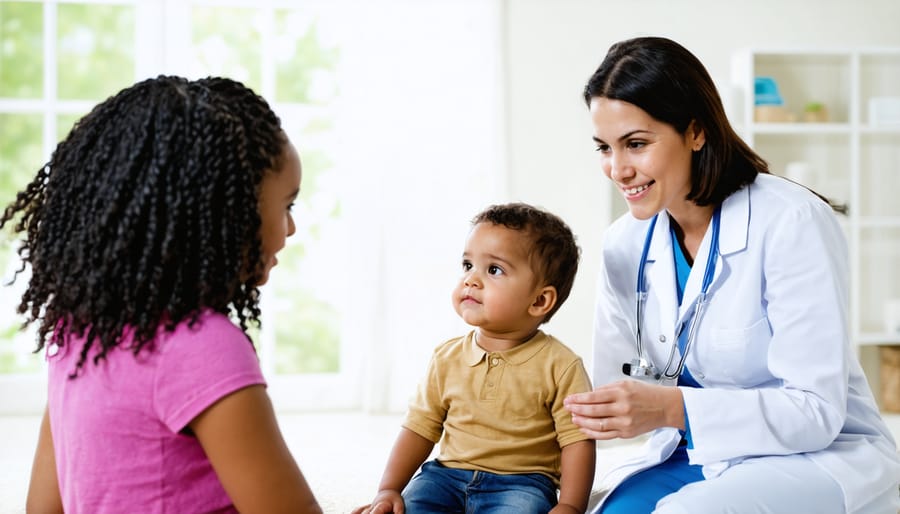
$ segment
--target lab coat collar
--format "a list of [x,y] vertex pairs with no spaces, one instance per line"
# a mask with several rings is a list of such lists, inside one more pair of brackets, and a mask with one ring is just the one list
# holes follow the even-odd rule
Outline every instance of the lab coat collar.
[[[746,186],[726,198],[722,205],[720,224],[719,245],[719,255],[726,255],[746,249],[750,216],[750,186]],[[672,258],[672,243],[670,235],[670,224],[668,214],[661,212],[657,221],[648,255],[648,262],[661,261]],[[706,233],[698,253],[698,257],[703,257],[704,264],[708,253],[711,228]]]
[[[651,284],[668,285],[663,287],[650,287],[659,302],[662,326],[674,327],[676,322],[681,320],[693,310],[693,306],[701,291],[703,274],[710,251],[711,233],[711,223],[701,243],[693,267],[696,271],[691,273],[679,308],[675,286],[675,274],[673,252],[669,216],[663,211],[658,217],[647,258],[648,264],[646,273]],[[750,212],[750,186],[747,186],[726,198],[722,205],[719,238],[719,254],[710,291],[716,289],[716,283],[722,273],[724,256],[746,249]]]
[[727,197],[723,203],[722,208],[719,242],[719,251],[721,257],[746,249],[748,238],[751,209],[750,197],[752,185],[748,185]]

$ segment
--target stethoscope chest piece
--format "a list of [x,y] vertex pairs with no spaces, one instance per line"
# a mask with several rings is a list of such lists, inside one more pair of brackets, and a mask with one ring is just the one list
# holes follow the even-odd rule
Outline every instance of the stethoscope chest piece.
[[623,363],[622,370],[624,374],[632,377],[659,380],[661,376],[660,371],[646,359],[640,358],[636,358],[629,362]]

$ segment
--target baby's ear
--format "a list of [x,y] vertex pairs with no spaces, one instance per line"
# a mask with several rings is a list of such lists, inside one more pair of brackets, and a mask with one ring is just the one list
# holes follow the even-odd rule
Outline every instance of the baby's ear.
[[528,311],[531,316],[538,318],[544,318],[549,311],[552,310],[556,303],[557,299],[557,292],[554,286],[547,285],[538,290],[537,295],[532,303],[529,307]]

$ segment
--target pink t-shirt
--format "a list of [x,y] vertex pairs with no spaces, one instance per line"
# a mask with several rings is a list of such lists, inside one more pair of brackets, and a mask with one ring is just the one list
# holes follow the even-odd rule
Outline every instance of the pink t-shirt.
[[160,336],[153,351],[143,350],[137,357],[128,348],[130,340],[113,350],[96,366],[88,359],[77,379],[68,379],[78,360],[83,339],[71,337],[53,356],[55,345],[48,347],[49,377],[48,403],[60,490],[65,512],[116,513],[132,512],[167,513],[236,512],[196,438],[179,433],[190,421],[216,401],[237,390],[254,384],[265,384],[255,351],[240,329],[221,313],[205,312],[191,329],[185,321],[172,332]]

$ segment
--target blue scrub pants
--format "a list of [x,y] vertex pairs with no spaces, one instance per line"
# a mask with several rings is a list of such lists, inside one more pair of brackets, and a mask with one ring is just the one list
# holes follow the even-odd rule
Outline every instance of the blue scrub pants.
[[[840,485],[817,465],[803,455],[790,455],[750,458],[726,470],[719,476],[686,484],[676,491],[663,497],[653,506],[639,507],[629,512],[636,514],[764,514],[789,513],[846,514],[844,500]],[[893,485],[890,489],[874,496],[871,501],[851,514],[894,514],[900,507],[900,496]],[[611,507],[619,490],[618,486],[608,497]],[[639,496],[643,493],[639,490],[621,494],[628,497]],[[599,511],[604,514],[623,511],[607,511],[605,502]]]
[[433,513],[437,512],[466,514],[470,513],[487,514],[546,514],[557,502],[556,486],[550,478],[541,474],[516,474],[504,475],[485,472],[449,468],[435,461],[430,461],[423,464],[421,472],[414,476],[402,493],[406,514]]
[[685,446],[680,446],[667,460],[651,468],[642,471],[626,479],[610,493],[600,511],[601,514],[648,514],[652,512],[661,498],[681,489],[687,484],[698,481],[703,480],[702,467],[697,465],[690,465],[688,459]]

